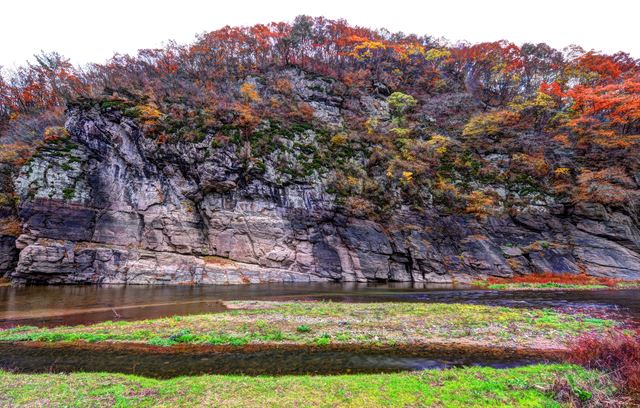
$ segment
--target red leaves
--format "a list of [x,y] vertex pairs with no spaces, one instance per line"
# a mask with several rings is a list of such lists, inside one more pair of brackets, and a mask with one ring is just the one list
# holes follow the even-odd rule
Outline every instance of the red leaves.
[[578,58],[577,67],[582,70],[598,74],[601,78],[610,79],[618,78],[622,72],[622,67],[617,64],[612,56],[602,55],[591,51]]
[[566,95],[562,90],[558,82],[554,81],[555,82],[549,83],[543,82],[540,86],[540,92],[544,93],[551,96],[561,99],[565,97]]
[[590,369],[599,370],[610,375],[619,390],[628,395],[631,399],[629,406],[633,405],[633,401],[640,402],[640,333],[632,334],[619,331],[613,331],[603,335],[589,334],[581,336],[570,346],[569,361],[573,363],[582,365]]
[[599,285],[614,286],[620,281],[615,279],[605,278],[599,278],[585,275],[563,274],[556,274],[549,272],[546,273],[526,275],[522,276],[517,276],[508,279],[496,278],[490,278],[486,281],[490,284],[513,283],[529,283],[538,284],[553,283],[562,284],[585,285]]
[[0,120],[4,119],[2,115],[7,115],[9,120],[18,117],[20,113],[28,113],[40,111],[63,105],[66,98],[83,93],[86,87],[73,66],[66,59],[55,53],[50,54],[44,54],[36,56],[37,64],[30,64],[17,70],[7,82],[0,80]]
[[640,132],[640,74],[636,74],[614,82],[595,86],[578,85],[566,92],[573,102],[572,110],[576,113],[570,125],[575,132],[584,135],[591,135],[603,140],[598,144],[606,148],[608,144],[613,147],[627,147],[637,139],[636,134]]

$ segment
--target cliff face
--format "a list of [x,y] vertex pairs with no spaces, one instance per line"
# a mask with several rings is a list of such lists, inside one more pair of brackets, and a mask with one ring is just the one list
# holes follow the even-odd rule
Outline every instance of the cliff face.
[[[232,144],[218,146],[210,134],[198,141],[161,144],[146,137],[139,123],[120,112],[86,104],[68,109],[66,128],[70,136],[47,143],[21,170],[14,186],[20,198],[19,215],[25,229],[15,243],[20,252],[17,267],[9,275],[14,283],[87,283],[188,284],[333,281],[379,281],[446,282],[484,277],[546,272],[576,273],[632,279],[640,279],[640,230],[628,215],[589,202],[572,205],[550,201],[527,206],[516,214],[478,219],[472,216],[446,215],[433,208],[419,211],[401,205],[380,220],[352,216],[342,211],[322,172],[312,172],[296,177],[277,170],[282,159],[303,166],[310,149],[322,149],[319,132],[313,128],[295,129],[282,136],[271,124],[263,124],[287,147],[286,152],[275,150],[265,155],[259,167],[245,164],[243,148]],[[293,97],[312,105],[316,122],[327,128],[339,128],[347,107],[355,103],[383,120],[389,113],[385,98],[372,94],[347,101],[333,92],[336,84],[292,72]],[[0,269],[11,269],[13,241],[0,237]]]
[[0,164],[0,278],[7,276],[14,270],[17,262],[18,252],[15,244],[16,236],[19,232],[19,221],[17,220],[14,202],[11,199],[13,192],[13,176],[10,168]]

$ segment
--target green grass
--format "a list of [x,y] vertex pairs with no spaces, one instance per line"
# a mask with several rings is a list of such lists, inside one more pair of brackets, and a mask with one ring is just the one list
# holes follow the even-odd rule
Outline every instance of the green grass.
[[640,282],[636,281],[631,281],[633,282],[621,282],[617,284],[617,288],[624,289],[629,289],[640,288]]
[[612,284],[605,284],[594,279],[594,281],[590,283],[572,283],[550,282],[515,282],[495,283],[491,283],[485,280],[479,280],[471,282],[472,285],[494,290],[508,290],[531,289],[569,289],[582,290],[605,289],[615,290],[616,289],[627,289],[640,288],[640,281],[619,281]]
[[560,407],[569,405],[556,400],[553,384],[560,380],[568,384],[568,393],[576,398],[587,401],[598,395],[611,395],[613,390],[608,381],[596,372],[569,365],[538,365],[502,370],[478,367],[391,374],[369,374],[326,376],[299,376],[261,377],[208,375],[161,380],[150,379],[129,375],[98,373],[51,374],[13,374],[0,371],[0,406],[128,407],[182,407],[205,406],[245,407],[366,407],[389,406],[486,407]]
[[609,287],[605,285],[593,284],[584,285],[582,284],[566,284],[560,283],[549,282],[545,283],[515,283],[495,284],[491,284],[487,286],[488,289],[497,290],[524,289],[608,289]]
[[356,304],[325,302],[229,302],[233,309],[223,313],[183,316],[132,322],[106,322],[85,326],[47,328],[21,327],[0,331],[0,341],[68,342],[72,341],[101,342],[109,341],[144,342],[158,346],[171,346],[177,344],[241,345],[264,343],[324,345],[338,343],[350,343],[384,345],[456,341],[497,346],[516,346],[532,348],[548,348],[561,347],[574,336],[593,331],[604,331],[617,324],[613,321],[593,318],[583,315],[570,315],[548,310],[537,310],[458,304],[394,303]]

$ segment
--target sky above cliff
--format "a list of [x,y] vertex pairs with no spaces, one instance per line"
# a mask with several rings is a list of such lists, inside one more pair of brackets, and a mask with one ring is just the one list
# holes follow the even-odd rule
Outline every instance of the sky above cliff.
[[137,49],[159,47],[171,39],[181,43],[191,42],[197,33],[214,30],[227,25],[249,25],[274,21],[289,21],[299,14],[346,19],[351,24],[446,38],[453,41],[464,40],[475,42],[507,39],[518,44],[525,42],[545,42],[559,49],[572,44],[609,53],[622,50],[640,58],[640,26],[637,21],[640,4],[634,0],[609,0],[605,2],[588,0],[543,0],[515,2],[511,0],[469,0],[407,1],[403,0],[381,1],[316,0],[308,2],[297,0],[273,1],[121,0],[100,1],[72,0],[21,0],[4,3],[2,9],[0,64],[9,69],[22,64],[40,50],[59,52],[76,64],[103,62],[115,53],[135,53]]

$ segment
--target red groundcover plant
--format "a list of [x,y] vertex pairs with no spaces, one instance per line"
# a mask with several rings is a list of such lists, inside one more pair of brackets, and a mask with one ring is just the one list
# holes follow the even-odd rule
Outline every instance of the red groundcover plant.
[[589,276],[585,274],[579,274],[575,275],[571,274],[555,274],[548,272],[547,273],[518,276],[506,279],[496,278],[488,278],[488,284],[513,283],[524,283],[539,284],[552,283],[572,285],[603,285],[613,287],[622,281],[621,280],[609,278],[605,278]]
[[572,344],[569,356],[569,361],[583,366],[587,368],[600,370],[608,374],[621,392],[627,395],[636,403],[640,403],[640,331],[633,333],[618,331],[612,331],[604,335],[588,334],[580,337]]

